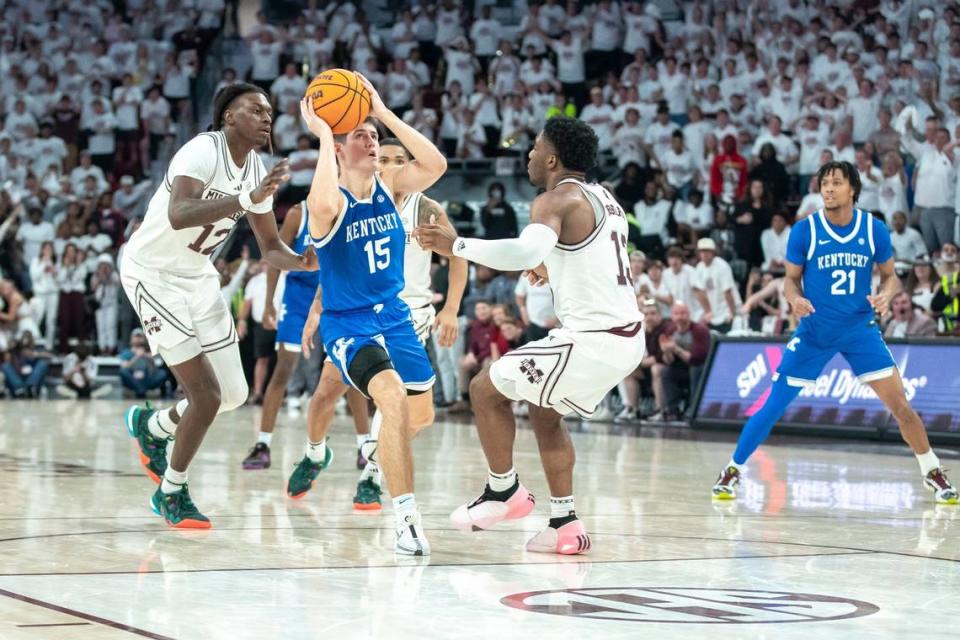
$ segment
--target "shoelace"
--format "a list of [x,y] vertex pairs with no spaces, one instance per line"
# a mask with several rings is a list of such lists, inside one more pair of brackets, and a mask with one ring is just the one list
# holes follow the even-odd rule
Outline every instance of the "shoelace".
[[947,479],[945,475],[945,469],[936,469],[926,476],[942,490],[953,489],[953,487]]

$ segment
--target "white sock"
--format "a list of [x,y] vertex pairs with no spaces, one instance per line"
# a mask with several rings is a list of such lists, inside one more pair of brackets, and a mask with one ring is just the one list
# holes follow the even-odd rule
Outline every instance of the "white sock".
[[940,467],[940,461],[931,448],[926,453],[920,454],[915,454],[921,469],[922,476],[926,476],[931,471]]
[[364,441],[361,447],[361,453],[366,458],[367,462],[363,470],[359,479],[361,482],[371,476],[379,487],[382,484],[380,476],[380,469],[376,457],[378,441],[369,439]]
[[164,474],[161,485],[161,491],[165,494],[170,494],[180,491],[183,487],[187,480],[187,471],[180,472],[173,469],[173,467],[168,465],[167,469]]
[[551,518],[562,518],[572,514],[575,510],[574,496],[561,497],[550,497],[550,502]]
[[492,490],[498,492],[507,491],[513,487],[517,480],[517,475],[515,469],[513,468],[502,474],[498,474],[488,469],[488,483],[491,489]]
[[154,412],[148,420],[148,429],[151,435],[157,438],[165,439],[174,437],[177,425],[170,417],[170,408]]
[[308,442],[306,450],[306,455],[313,463],[322,463],[325,459],[326,449],[325,440],[318,443],[311,442],[308,438]]
[[375,412],[371,420],[370,428],[370,432],[367,437],[369,439],[378,440],[383,420],[383,413],[378,409]]
[[356,440],[357,448],[359,448],[370,438],[370,434],[356,434]]
[[413,493],[407,493],[395,497],[392,499],[397,525],[402,526],[408,524],[406,517],[417,514],[417,505],[415,497]]
[[270,447],[273,433],[271,432],[265,432],[261,430],[259,434],[257,442],[265,444],[268,447]]
[[736,463],[732,457],[725,468],[725,469],[732,466],[736,468],[737,470],[742,472],[743,468],[746,464],[742,464]]

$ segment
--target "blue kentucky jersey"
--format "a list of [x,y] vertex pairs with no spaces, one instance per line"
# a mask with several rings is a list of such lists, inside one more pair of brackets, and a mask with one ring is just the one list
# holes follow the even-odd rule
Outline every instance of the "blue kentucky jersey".
[[344,187],[339,188],[347,200],[331,231],[323,238],[312,238],[318,252],[320,281],[323,291],[323,307],[325,311],[348,311],[369,308],[389,302],[398,296],[404,286],[404,262],[405,234],[400,216],[391,195],[383,185],[377,174],[371,198],[359,200]]
[[[309,219],[306,202],[301,203],[301,220],[297,236],[291,249],[298,254],[302,255],[311,241],[308,223]],[[319,282],[319,271],[288,271],[286,278],[287,285],[294,283],[298,284],[310,289],[315,290]]]
[[859,324],[873,319],[875,313],[866,297],[871,294],[873,264],[886,262],[893,256],[889,232],[883,223],[866,211],[854,208],[852,222],[842,227],[831,225],[822,209],[795,225],[790,231],[786,259],[792,263],[803,266],[803,295],[814,307],[815,312],[800,321],[809,328],[824,333],[841,333]]

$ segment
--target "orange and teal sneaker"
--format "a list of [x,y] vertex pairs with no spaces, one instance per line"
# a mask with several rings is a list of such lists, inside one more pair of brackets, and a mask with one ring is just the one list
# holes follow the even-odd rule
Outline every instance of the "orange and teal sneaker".
[[358,482],[356,493],[353,500],[353,509],[363,511],[377,511],[382,508],[381,499],[381,489],[372,476],[368,477]]
[[156,484],[160,484],[167,467],[166,449],[168,442],[173,438],[157,438],[150,433],[148,426],[148,420],[155,412],[149,405],[145,407],[131,406],[125,414],[125,423],[128,434],[136,441],[139,451],[139,458],[147,476]]
[[179,529],[210,529],[212,525],[208,518],[199,512],[189,495],[188,488],[185,483],[181,490],[165,495],[159,487],[151,498],[151,507],[154,512],[164,518],[169,526]]
[[305,455],[301,461],[297,464],[288,481],[287,490],[287,495],[293,499],[301,499],[312,488],[313,484],[320,472],[328,468],[333,458],[333,453],[331,448],[327,445],[325,451],[325,457],[323,462],[317,463],[313,462],[310,458]]

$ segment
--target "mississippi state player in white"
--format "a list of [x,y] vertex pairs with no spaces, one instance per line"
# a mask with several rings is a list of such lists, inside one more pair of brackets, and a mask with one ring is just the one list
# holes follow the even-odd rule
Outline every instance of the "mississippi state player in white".
[[[405,286],[399,297],[410,307],[415,332],[425,347],[435,330],[440,346],[447,347],[454,345],[459,333],[458,312],[468,277],[468,265],[466,260],[453,257],[450,261],[449,287],[443,309],[437,314],[433,306],[434,294],[431,288],[431,251],[423,249],[412,237],[413,230],[422,223],[432,222],[443,225],[450,225],[446,215],[440,204],[420,192],[407,195],[399,206],[399,213],[407,239],[404,255],[404,272]],[[383,416],[378,409],[371,422],[370,438],[360,447],[368,462],[360,476],[354,500],[354,508],[360,510],[377,510],[381,508],[381,477],[375,456],[377,440]],[[381,171],[391,166],[403,166],[412,159],[404,145],[396,138],[385,138],[380,143],[379,167]]]
[[589,418],[604,395],[638,366],[644,354],[643,318],[634,295],[626,246],[628,229],[623,210],[605,188],[585,182],[585,174],[595,163],[599,139],[588,125],[572,118],[556,117],[549,119],[529,155],[528,174],[533,185],[547,189],[532,202],[529,224],[517,239],[489,240],[457,238],[447,227],[424,224],[414,232],[423,247],[505,271],[530,270],[527,276],[534,285],[549,281],[561,327],[550,331],[548,336],[510,352],[475,377],[469,387],[479,435],[489,468],[489,480],[482,495],[451,513],[452,524],[466,530],[488,528],[503,520],[527,516],[534,507],[534,497],[520,484],[512,462],[516,427],[510,401],[526,400],[551,494],[551,517],[548,526],[526,544],[528,551],[573,554],[588,552],[591,544],[585,529],[576,517],[572,486],[575,451],[560,417],[572,411]]
[[[255,150],[270,142],[272,111],[266,92],[254,85],[238,84],[223,88],[214,99],[214,131],[198,134],[175,154],[160,185],[150,202],[143,223],[126,245],[119,271],[124,289],[138,315],[152,350],[164,359],[185,391],[186,398],[163,412],[132,406],[125,416],[126,427],[140,448],[140,457],[149,477],[161,485],[151,499],[151,508],[175,528],[210,528],[210,521],[194,506],[186,486],[187,468],[216,415],[244,404],[248,391],[242,368],[233,319],[220,294],[220,278],[208,257],[223,243],[238,220],[246,213],[264,258],[275,267],[285,270],[316,270],[318,261],[312,248],[302,256],[292,251],[279,237],[273,210],[273,195],[289,176],[286,159],[267,172]],[[168,466],[165,446],[177,434]]]

